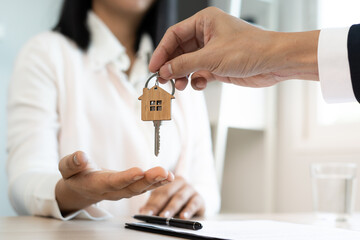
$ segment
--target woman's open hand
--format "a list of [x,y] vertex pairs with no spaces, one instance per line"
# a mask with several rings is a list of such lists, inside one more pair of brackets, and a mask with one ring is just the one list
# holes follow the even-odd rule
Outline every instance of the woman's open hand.
[[140,214],[154,215],[158,215],[162,217],[172,217],[176,215],[183,219],[187,219],[192,217],[195,215],[203,215],[205,211],[205,207],[203,198],[200,195],[183,177],[177,176],[174,181],[170,184],[158,188],[153,190],[146,204],[140,210]]
[[59,163],[59,169],[63,178],[57,183],[55,191],[56,199],[63,215],[86,207],[102,200],[119,200],[123,198],[129,198],[143,193],[147,191],[166,184],[174,180],[174,175],[161,167],[155,167],[144,172],[139,168],[133,168],[123,171],[111,171],[97,170],[91,167],[86,156],[83,152],[78,151],[61,159]]

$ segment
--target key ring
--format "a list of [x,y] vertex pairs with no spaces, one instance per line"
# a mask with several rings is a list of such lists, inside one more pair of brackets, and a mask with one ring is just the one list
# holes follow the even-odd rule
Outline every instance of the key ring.
[[[159,86],[159,82],[158,78],[159,76],[159,72],[157,72],[155,73],[149,77],[147,81],[146,80],[145,88],[148,88],[148,84],[150,80],[154,77],[158,77],[156,79],[155,85],[158,86]],[[174,95],[175,91],[175,84],[173,79],[170,80],[172,87],[172,91],[171,95]]]

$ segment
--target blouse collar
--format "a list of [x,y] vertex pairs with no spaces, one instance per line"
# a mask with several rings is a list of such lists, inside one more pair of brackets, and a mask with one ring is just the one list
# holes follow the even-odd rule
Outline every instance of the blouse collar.
[[[88,51],[88,53],[93,63],[95,70],[98,70],[103,68],[108,64],[112,62],[116,63],[120,70],[124,72],[128,70],[130,66],[130,59],[126,53],[126,49],[114,35],[102,20],[93,12],[89,10],[87,18],[87,25],[89,29],[90,33],[90,39],[91,39]],[[142,61],[148,62],[153,50],[153,45],[150,36],[147,34],[142,34],[140,41],[139,49],[137,53],[137,58]]]

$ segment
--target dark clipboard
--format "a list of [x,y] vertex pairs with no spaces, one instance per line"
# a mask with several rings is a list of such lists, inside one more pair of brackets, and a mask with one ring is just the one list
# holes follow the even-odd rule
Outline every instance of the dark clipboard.
[[200,240],[230,240],[228,239],[220,238],[208,236],[199,235],[195,233],[193,233],[177,231],[165,228],[158,227],[154,225],[139,223],[125,223],[125,228],[134,230],[159,234],[176,237],[185,239]]

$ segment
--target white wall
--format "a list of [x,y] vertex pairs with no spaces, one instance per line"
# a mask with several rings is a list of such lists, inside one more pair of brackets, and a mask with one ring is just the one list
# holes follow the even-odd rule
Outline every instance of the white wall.
[[[205,91],[211,121],[215,135],[214,140],[216,165],[218,178],[221,183],[222,212],[271,212],[273,195],[273,153],[276,127],[274,123],[275,107],[274,101],[276,88],[257,89],[238,87],[228,84],[223,85],[211,83]],[[253,19],[264,27],[270,29],[274,29],[277,18],[277,0],[242,0],[240,5],[238,0],[220,1],[212,1],[214,5],[234,15]],[[241,7],[238,12],[233,9]]]
[[[279,90],[279,108],[278,155],[276,165],[276,189],[274,210],[278,212],[309,212],[313,210],[312,201],[310,170],[311,162],[356,162],[360,167],[360,150],[359,145],[360,137],[358,133],[360,130],[360,123],[348,125],[331,125],[327,126],[315,125],[316,115],[311,109],[316,103],[314,94],[319,87],[319,83],[315,82],[304,83],[296,80],[291,82],[281,83]],[[357,198],[355,210],[360,211],[360,186],[358,183],[357,190]],[[360,176],[360,168],[356,174]]]
[[14,215],[15,214],[9,203],[7,195],[7,186],[5,162],[6,162],[6,108],[7,88],[15,58],[21,47],[30,37],[40,32],[51,28],[54,24],[57,18],[61,0],[10,0],[0,0],[0,85],[0,216]]
[[261,130],[251,130],[230,128],[228,135],[228,145],[226,151],[226,158],[224,166],[223,181],[221,194],[222,198],[222,205],[221,212],[226,213],[232,213],[236,212],[241,213],[257,213],[266,212],[266,205],[264,201],[266,198],[264,188],[265,176],[265,162],[264,153],[265,143],[264,139],[265,135],[265,131]]

